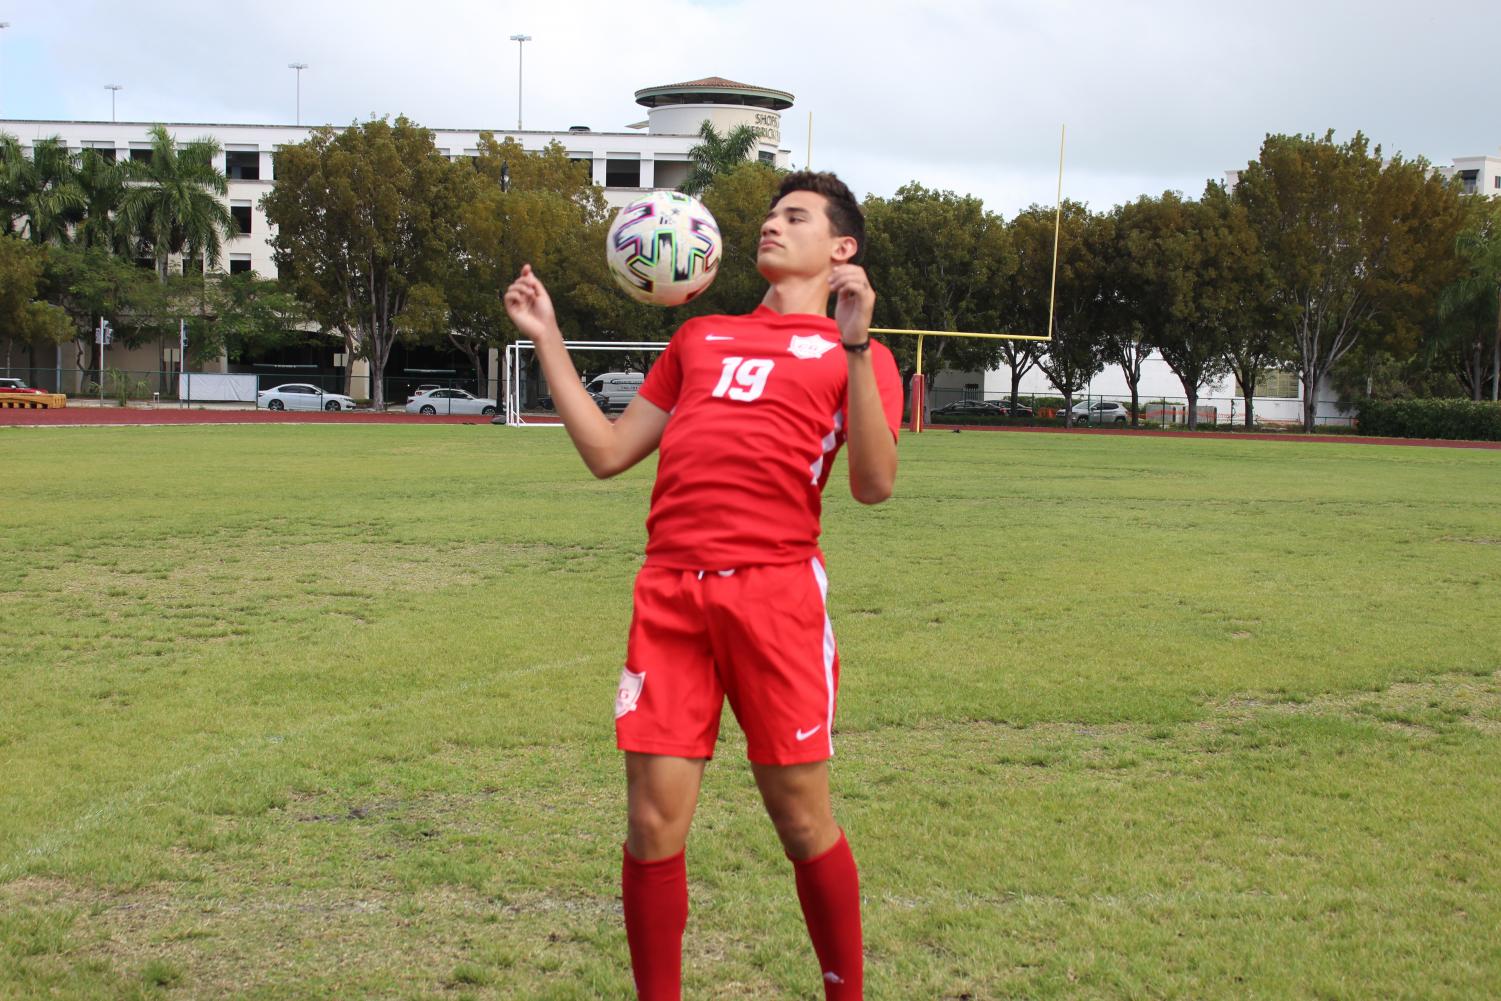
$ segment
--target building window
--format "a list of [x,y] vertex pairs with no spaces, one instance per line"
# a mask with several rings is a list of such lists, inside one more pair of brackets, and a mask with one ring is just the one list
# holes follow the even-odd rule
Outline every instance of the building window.
[[1501,189],[1501,174],[1499,174],[1493,178],[1493,188],[1497,189]]
[[191,275],[202,274],[204,270],[204,263],[202,258],[198,257],[185,257],[182,260],[182,273],[184,276]]
[[229,263],[229,273],[232,275],[248,273],[252,271],[251,261],[249,255],[231,255]]
[[605,183],[607,187],[641,187],[640,160],[608,159],[606,163],[606,178]]
[[1463,193],[1468,194],[1474,194],[1477,190],[1478,170],[1473,169],[1459,171]]
[[775,154],[771,152],[762,150],[758,152],[758,161],[763,164],[773,165],[775,162]]
[[138,256],[135,260],[136,265],[142,269],[151,270],[156,270],[156,261],[154,257],[148,256]]
[[85,147],[85,153],[91,153],[97,156],[104,161],[112,163],[116,162],[117,153],[115,147]]
[[249,203],[242,204],[232,204],[230,209],[231,213],[237,224],[240,235],[249,235],[252,231],[252,209]]
[[231,151],[226,152],[226,175],[229,180],[260,180],[260,153],[253,151]]
[[153,155],[153,150],[146,148],[132,148],[130,151],[130,161],[135,162],[150,163]]
[[[1281,399],[1300,399],[1299,378],[1296,372],[1278,369],[1264,369],[1259,372],[1255,388],[1256,398]],[[1237,377],[1236,382],[1236,395],[1245,396],[1244,388]]]

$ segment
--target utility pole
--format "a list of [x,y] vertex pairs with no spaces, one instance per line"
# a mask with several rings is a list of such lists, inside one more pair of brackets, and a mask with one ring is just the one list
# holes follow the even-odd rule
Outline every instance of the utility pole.
[[123,89],[123,86],[118,84],[107,84],[103,87],[111,92],[111,123],[116,122],[116,98],[117,92]]

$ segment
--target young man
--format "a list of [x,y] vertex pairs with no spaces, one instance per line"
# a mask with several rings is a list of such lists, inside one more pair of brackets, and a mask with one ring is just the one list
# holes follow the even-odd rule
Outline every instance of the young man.
[[903,397],[891,352],[868,338],[875,295],[860,264],[864,240],[863,214],[846,186],[828,172],[789,174],[762,225],[756,263],[770,285],[759,308],[745,316],[707,316],[684,322],[619,420],[611,425],[584,390],[567,355],[547,291],[527,266],[505,294],[505,307],[523,336],[533,339],[558,412],[587,467],[598,477],[614,476],[661,447],[649,518],[646,559],[635,584],[633,621],[615,709],[617,743],[626,755],[628,822],[622,872],[625,923],[640,1001],[680,999],[681,945],[688,909],[685,846],[706,762],[713,752],[725,696],[745,732],[755,780],[794,870],[797,890],[829,1001],[847,1001],[864,996],[858,874],[848,843],[832,815],[828,772],[839,663],[825,607],[827,584],[818,547],[821,492],[837,449],[847,441],[850,489],[861,503],[876,504],[891,495],[897,466],[896,437]]

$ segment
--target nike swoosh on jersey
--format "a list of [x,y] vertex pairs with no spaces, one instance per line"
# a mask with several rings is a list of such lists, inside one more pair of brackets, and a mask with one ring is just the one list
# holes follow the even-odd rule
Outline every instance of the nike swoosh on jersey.
[[801,742],[810,738],[822,729],[822,723],[806,731],[798,729],[795,735],[797,741]]

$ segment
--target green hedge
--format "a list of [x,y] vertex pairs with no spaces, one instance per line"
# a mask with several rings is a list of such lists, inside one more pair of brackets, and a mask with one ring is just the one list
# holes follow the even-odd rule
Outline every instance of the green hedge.
[[1373,436],[1470,440],[1501,441],[1501,404],[1457,399],[1366,400],[1358,404],[1358,425],[1360,433]]

